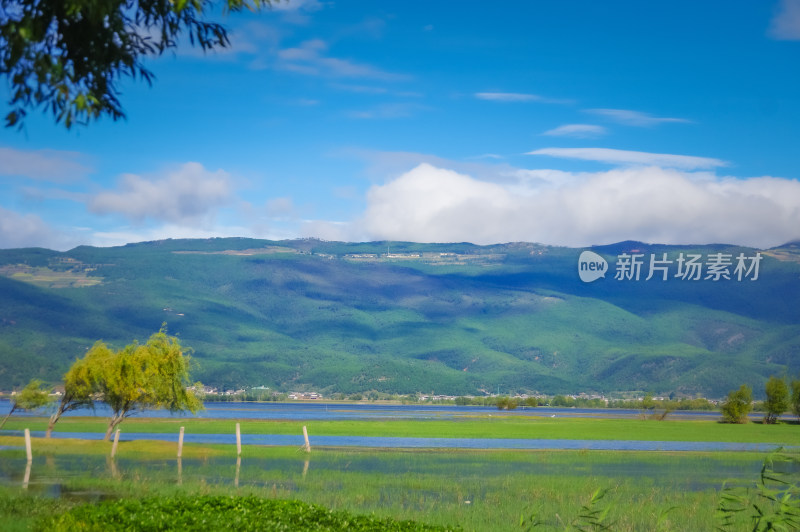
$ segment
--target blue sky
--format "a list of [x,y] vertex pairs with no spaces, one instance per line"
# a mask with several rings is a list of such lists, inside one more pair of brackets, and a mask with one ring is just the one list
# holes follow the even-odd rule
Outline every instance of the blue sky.
[[[800,237],[800,1],[623,1],[395,2],[291,0],[259,14],[235,14],[221,19],[232,30],[232,48],[206,55],[188,45],[146,63],[158,77],[153,85],[127,80],[121,85],[126,121],[103,121],[68,131],[37,110],[30,113],[24,131],[0,130],[0,248],[39,246],[65,250],[80,244],[111,245],[173,237],[246,236],[276,239],[310,236],[345,241],[383,240],[500,242],[529,241],[578,247],[630,239],[666,243],[731,243],[766,248]],[[0,97],[8,101],[8,83],[3,79]]]

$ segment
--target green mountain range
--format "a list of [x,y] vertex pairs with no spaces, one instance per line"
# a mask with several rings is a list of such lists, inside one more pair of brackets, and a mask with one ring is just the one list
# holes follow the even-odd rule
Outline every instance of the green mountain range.
[[534,392],[548,393],[644,391],[718,397],[746,382],[758,392],[769,375],[796,376],[800,371],[800,243],[763,251],[723,245],[675,247],[629,242],[590,248],[597,256],[582,267],[606,274],[589,283],[579,277],[581,250],[517,242],[490,246],[393,242],[345,243],[314,240],[271,241],[236,238],[201,240],[165,240],[109,248],[81,247],[65,252],[37,249],[0,250],[0,390],[18,387],[35,377],[56,384],[71,363],[100,338],[117,348],[156,332],[163,322],[193,350],[194,378],[223,389],[263,385],[279,390],[459,394]]

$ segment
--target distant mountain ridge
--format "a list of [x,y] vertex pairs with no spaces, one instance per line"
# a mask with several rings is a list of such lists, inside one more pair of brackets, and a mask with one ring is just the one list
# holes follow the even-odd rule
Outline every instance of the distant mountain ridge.
[[[800,373],[800,249],[796,242],[765,251],[733,246],[668,246],[629,242],[579,249],[518,242],[483,246],[466,243],[426,244],[406,242],[341,243],[310,239],[275,241],[242,238],[150,241],[111,248],[79,247],[64,253],[37,248],[0,250],[0,389],[11,389],[35,377],[53,382],[98,338],[120,347],[135,338],[144,340],[166,320],[169,330],[194,350],[195,378],[221,388],[266,385],[274,389],[361,392],[475,394],[483,391],[556,393],[633,390],[718,396],[746,381],[758,390],[768,376]],[[578,258],[583,250],[593,250],[609,264],[605,277],[587,284],[578,277]],[[704,268],[699,281],[677,276],[690,255]],[[640,276],[618,279],[626,255],[639,264]],[[716,282],[705,279],[714,262],[728,273]]]

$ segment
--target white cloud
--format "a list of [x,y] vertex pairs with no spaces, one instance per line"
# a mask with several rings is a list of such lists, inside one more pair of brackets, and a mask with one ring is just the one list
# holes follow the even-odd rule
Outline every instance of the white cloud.
[[367,194],[368,206],[364,216],[365,229],[379,239],[399,240],[401,235],[414,236],[414,240],[429,242],[468,241],[487,242],[492,240],[497,228],[492,223],[486,224],[487,218],[499,212],[511,217],[515,208],[514,201],[511,195],[501,187],[495,184],[478,181],[453,171],[422,164],[386,185],[372,187]]
[[305,220],[300,228],[300,237],[310,237],[333,241],[364,241],[364,236],[354,231],[353,225],[348,222],[344,222],[317,220]]
[[552,136],[561,136],[579,138],[595,138],[607,134],[607,128],[598,125],[584,124],[566,124],[544,132],[543,135]]
[[41,247],[52,249],[66,250],[74,246],[76,241],[70,236],[54,229],[37,215],[33,214],[23,214],[0,207],[0,248]]
[[442,168],[446,167],[452,170],[470,175],[478,179],[486,181],[508,180],[508,176],[514,176],[518,169],[505,162],[494,162],[488,163],[478,159],[497,159],[502,157],[489,154],[467,161],[457,161],[428,154],[413,152],[385,151],[358,149],[344,149],[332,154],[347,157],[354,157],[366,163],[366,176],[374,182],[383,182],[388,178],[394,178],[399,176],[416,166],[423,163]]
[[613,164],[657,166],[684,169],[684,170],[705,169],[727,166],[726,162],[718,159],[683,155],[664,154],[603,148],[545,148],[528,152],[527,155],[543,155],[562,158],[569,158]]
[[784,243],[800,236],[800,182],[769,177],[745,179],[720,178],[708,173],[693,173],[655,167],[618,169],[605,172],[578,174],[554,171],[522,171],[515,185],[484,182],[449,170],[423,164],[385,184],[372,187],[367,195],[368,205],[360,225],[369,238],[431,242],[470,241],[483,244],[510,241],[531,241],[557,245],[583,246],[615,242],[630,239],[669,244],[698,244],[715,242],[767,247]]
[[332,83],[330,86],[336,89],[351,92],[365,94],[386,94],[388,91],[388,89],[384,87],[377,87],[362,85],[357,85],[341,83]]
[[111,230],[93,232],[89,241],[91,245],[103,247],[110,246],[118,246],[133,242],[139,242],[170,239],[216,238],[233,237],[256,237],[249,228],[236,226],[207,228],[189,227],[181,225],[166,224],[155,227],[141,228],[124,227]]
[[479,160],[483,159],[496,160],[502,160],[505,158],[504,157],[498,154],[490,153],[486,153],[480,155],[469,157],[466,159]]
[[0,175],[25,177],[30,179],[60,183],[73,182],[83,179],[91,170],[81,161],[85,157],[77,152],[50,150],[19,150],[0,146]]
[[290,11],[302,9],[310,11],[316,11],[323,8],[323,3],[318,0],[279,0],[271,3],[270,8],[277,11]]
[[268,216],[273,217],[280,217],[295,216],[295,207],[291,198],[287,197],[281,197],[268,200],[266,204],[266,211]]
[[779,8],[774,18],[772,19],[768,34],[772,38],[780,40],[800,40],[800,0],[781,0]]
[[101,192],[90,199],[89,204],[90,211],[100,214],[118,214],[136,222],[142,222],[147,219],[169,222],[178,225],[188,225],[193,226],[211,221],[218,208],[228,203],[231,198],[231,189],[230,176],[222,170],[211,172],[198,163],[189,162],[163,176],[150,180],[134,174],[125,175],[120,179],[117,190]]
[[505,102],[518,102],[541,101],[545,100],[542,97],[534,94],[515,93],[495,92],[481,92],[475,94],[475,97],[482,100]]
[[[229,46],[205,50],[198,46],[189,45],[188,40],[181,41],[179,54],[183,57],[197,58],[205,62],[212,60],[217,61],[235,62],[241,60],[248,62],[248,67],[255,70],[259,70],[272,67],[282,39],[286,30],[261,21],[251,21],[229,29],[228,34],[230,41]],[[160,35],[154,33],[152,37],[160,39]]]
[[282,16],[282,22],[297,25],[309,25],[311,18],[309,14],[324,8],[324,3],[318,0],[280,0],[271,2],[270,9],[279,12]]
[[370,65],[356,63],[349,60],[327,56],[328,44],[320,39],[312,39],[303,42],[298,47],[282,49],[278,52],[279,68],[307,75],[341,78],[359,78],[378,79],[390,81],[407,79],[407,76],[383,71]]
[[626,125],[640,127],[649,127],[665,123],[691,123],[690,120],[681,118],[659,117],[638,111],[619,109],[586,109],[585,112],[605,117],[615,122]]

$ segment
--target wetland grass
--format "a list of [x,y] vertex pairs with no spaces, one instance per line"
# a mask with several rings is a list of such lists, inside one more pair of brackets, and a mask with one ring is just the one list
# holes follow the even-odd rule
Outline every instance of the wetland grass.
[[[310,420],[300,421],[233,419],[175,418],[130,418],[121,425],[122,433],[177,433],[182,425],[188,434],[235,434],[235,424],[240,422],[242,434],[302,434],[302,426],[307,425],[310,436],[388,436],[454,438],[508,438],[598,440],[683,441],[704,441],[742,443],[769,443],[781,446],[800,446],[800,431],[796,424],[782,423],[771,425],[752,423],[741,425],[724,424],[713,420],[670,420],[660,421],[633,419],[551,418],[503,416],[465,417],[444,420]],[[105,432],[108,423],[103,418],[87,417],[70,417],[60,420],[54,432]],[[10,418],[6,430],[46,430],[47,418]]]
[[[47,499],[47,482],[58,482],[62,498],[44,505],[43,516],[58,514],[67,505],[77,505],[81,500],[68,494],[80,493],[117,499],[219,495],[255,496],[268,499],[293,499],[355,514],[462,527],[466,530],[521,530],[539,522],[535,530],[562,530],[578,516],[598,489],[608,490],[602,501],[614,530],[713,530],[722,485],[746,487],[755,482],[765,455],[761,453],[682,453],[577,451],[490,451],[339,449],[315,448],[310,456],[288,447],[244,447],[237,488],[235,484],[236,452],[233,445],[185,444],[179,480],[176,464],[176,443],[147,441],[121,442],[113,468],[108,458],[109,442],[34,439],[33,479],[26,495],[18,488],[25,459],[23,449],[0,451],[0,474],[7,484],[0,494],[0,518],[29,525],[34,521],[21,516],[37,493]],[[0,437],[0,445],[18,445],[22,438]]]

